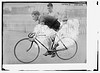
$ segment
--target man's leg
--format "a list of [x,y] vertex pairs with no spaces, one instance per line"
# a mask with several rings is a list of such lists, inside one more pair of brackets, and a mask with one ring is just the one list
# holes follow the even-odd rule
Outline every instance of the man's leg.
[[52,49],[51,50],[52,44],[52,42],[50,38],[47,38],[46,41],[47,41],[48,51],[47,50],[45,54],[42,54],[46,56],[48,55],[51,55]]

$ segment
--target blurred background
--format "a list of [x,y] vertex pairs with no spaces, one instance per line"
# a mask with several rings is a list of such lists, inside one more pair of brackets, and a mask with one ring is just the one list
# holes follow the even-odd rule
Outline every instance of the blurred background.
[[[22,64],[15,58],[14,53],[14,47],[17,42],[18,41],[23,38],[27,37],[28,33],[33,31],[33,30],[35,26],[35,22],[32,20],[31,13],[33,10],[37,10],[42,13],[47,12],[47,4],[49,3],[3,3],[3,25],[2,23],[3,27],[3,64]],[[45,64],[50,63],[86,63],[86,38],[87,30],[86,32],[87,24],[87,6],[86,2],[79,2],[73,3],[74,2],[70,3],[52,3],[54,7],[54,11],[59,12],[61,14],[66,13],[66,14],[69,19],[72,18],[77,18],[79,21],[80,26],[79,27],[79,34],[77,42],[78,44],[78,49],[77,53],[74,58],[64,61],[66,60],[61,60],[57,57],[53,58],[43,56],[43,53],[45,53],[45,50],[43,49],[41,49],[41,52],[38,59],[36,61],[32,62],[32,64],[37,63],[35,64],[40,63],[41,64],[47,63]]]

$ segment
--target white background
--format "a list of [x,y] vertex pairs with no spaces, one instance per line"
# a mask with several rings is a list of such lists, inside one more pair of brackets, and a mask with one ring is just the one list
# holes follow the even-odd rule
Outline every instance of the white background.
[[[37,72],[45,70],[60,70],[75,69],[79,69],[77,70],[81,69],[85,69],[90,70],[96,69],[97,65],[96,62],[97,64],[97,40],[99,40],[100,38],[100,26],[99,28],[100,24],[99,20],[100,18],[100,0],[97,1],[99,1],[99,5],[96,5],[97,0],[87,0],[87,63],[85,64],[52,64],[54,65],[47,64],[43,64],[41,65],[37,64],[33,65],[35,66],[31,65],[26,64],[28,65],[6,65],[5,68],[10,70],[11,71],[15,71],[20,69],[35,70],[40,70],[38,71],[34,71]],[[74,1],[76,0],[72,0],[70,1]],[[77,1],[81,1],[83,0],[79,0]],[[1,2],[0,4],[2,4],[2,0]],[[0,41],[0,45],[1,47],[1,43]],[[0,14],[2,12],[1,10]],[[32,1],[34,0],[29,0]],[[1,54],[1,49],[0,52]],[[1,60],[1,55],[0,58]],[[22,0],[24,1],[26,0]],[[1,25],[0,28],[1,29]],[[98,31],[98,35],[97,33]],[[0,31],[1,33],[1,30]],[[100,43],[99,44],[100,46]],[[99,57],[100,59],[100,56]]]

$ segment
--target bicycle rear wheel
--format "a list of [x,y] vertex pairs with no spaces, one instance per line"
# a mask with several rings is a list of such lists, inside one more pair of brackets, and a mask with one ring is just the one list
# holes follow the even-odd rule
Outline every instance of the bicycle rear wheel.
[[58,42],[59,45],[56,49],[56,53],[59,58],[63,60],[68,60],[74,57],[77,51],[78,47],[77,42],[74,40],[70,38],[62,38],[61,41]]
[[39,46],[36,41],[30,41],[29,38],[25,38],[20,40],[16,43],[16,44],[14,48],[14,54],[18,61],[22,62],[23,63],[30,63],[37,59],[37,58],[39,55],[40,50]]

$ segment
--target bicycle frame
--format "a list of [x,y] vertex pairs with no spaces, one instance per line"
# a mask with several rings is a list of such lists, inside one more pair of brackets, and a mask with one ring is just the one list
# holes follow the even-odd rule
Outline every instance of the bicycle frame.
[[[63,57],[63,55],[62,54],[65,54],[62,52],[62,54],[59,54],[59,52],[61,53],[60,51],[64,51],[67,50],[69,47],[67,48],[64,43],[63,43],[62,38],[65,38],[65,37],[63,37],[61,38],[56,34],[55,38],[56,38],[57,35],[58,39],[57,43],[60,41],[62,43],[63,46],[63,48],[61,47],[61,48],[57,48],[57,46],[55,45],[56,43],[54,43],[56,39],[54,39],[54,41],[51,41],[53,43],[51,44],[51,49],[54,49],[51,51],[49,50],[49,48],[46,47],[37,37],[39,37],[37,36],[36,37],[34,36],[34,37],[24,38],[24,39],[22,39],[16,43],[15,47],[14,47],[14,54],[16,58],[17,58],[20,62],[23,62],[23,63],[29,63],[37,59],[36,59],[39,56],[39,52],[40,52],[40,47],[39,47],[38,42],[49,52],[50,51],[50,54],[49,55],[52,55],[54,52],[59,58],[63,60],[68,60],[75,56],[76,53],[77,52],[77,48],[78,48],[77,43],[75,40],[72,39],[75,42],[75,50],[74,49],[75,53],[73,54],[70,57],[67,58],[67,57]],[[18,58],[18,56],[17,57],[16,50],[17,48],[16,48],[19,42],[21,42],[21,41],[26,40],[30,41],[31,42],[30,47],[27,50],[24,51],[28,52],[32,48],[33,42],[38,46],[38,53],[34,59],[28,62],[26,61],[22,61],[22,60],[20,60],[20,58]],[[39,35],[39,36],[44,36],[44,35]],[[47,38],[49,38],[47,37]],[[51,40],[53,40],[51,39]],[[19,53],[17,52],[17,53]],[[71,39],[71,38],[70,38]],[[58,51],[59,51],[59,52]],[[19,55],[20,56],[20,55]]]
[[36,38],[34,39],[36,40],[46,49],[47,49],[48,52],[50,50],[42,43]]
[[[30,48],[27,50],[28,52],[31,48],[33,44],[33,41],[35,41],[35,40],[39,42],[48,52],[49,50],[41,41],[37,39],[37,36],[36,36],[32,42]],[[68,49],[62,41],[57,35],[57,34],[55,35],[59,38],[58,42],[61,41],[61,42],[65,48],[65,49],[54,50],[56,51],[60,51]],[[51,49],[55,48],[53,47],[54,45],[55,39],[51,45],[51,46],[50,50]],[[46,36],[44,35],[37,35],[39,36]]]

